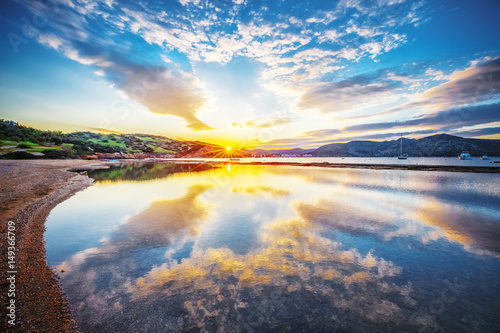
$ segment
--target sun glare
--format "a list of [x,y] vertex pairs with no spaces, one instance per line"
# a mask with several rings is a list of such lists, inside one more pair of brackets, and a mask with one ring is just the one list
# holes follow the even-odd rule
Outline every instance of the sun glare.
[[229,147],[225,148],[229,151],[231,150],[231,147],[227,146]]

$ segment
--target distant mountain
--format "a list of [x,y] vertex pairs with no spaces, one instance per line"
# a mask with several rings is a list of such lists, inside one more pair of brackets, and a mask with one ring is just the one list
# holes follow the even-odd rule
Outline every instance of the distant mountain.
[[261,155],[280,154],[309,154],[316,149],[312,149],[292,148],[294,149],[268,150],[263,149],[243,150],[245,151],[245,155]]
[[[416,157],[444,157],[457,156],[463,151],[469,151],[472,156],[490,155],[491,156],[500,156],[500,140],[475,139],[465,138],[444,134],[438,134],[418,139],[407,139],[403,138],[403,153]],[[324,145],[311,152],[311,155],[319,157],[394,157],[399,155],[400,151],[400,139],[396,140],[379,142],[373,141],[353,141],[346,143],[335,143]]]

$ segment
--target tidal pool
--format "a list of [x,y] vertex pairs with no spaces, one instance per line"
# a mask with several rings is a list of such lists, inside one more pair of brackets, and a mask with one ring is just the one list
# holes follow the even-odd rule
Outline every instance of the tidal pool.
[[96,181],[94,185],[57,206],[47,219],[46,244],[48,261],[60,276],[62,285],[84,332],[354,332],[493,332],[500,329],[500,177],[496,174],[320,168],[313,167],[150,163],[134,163],[88,173]]

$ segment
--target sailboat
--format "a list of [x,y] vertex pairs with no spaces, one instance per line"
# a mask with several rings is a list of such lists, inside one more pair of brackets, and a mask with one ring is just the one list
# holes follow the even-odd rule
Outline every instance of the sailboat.
[[403,149],[402,147],[403,139],[401,135],[400,148],[400,156],[399,154],[398,159],[402,160],[406,160],[408,158],[408,154],[403,154]]

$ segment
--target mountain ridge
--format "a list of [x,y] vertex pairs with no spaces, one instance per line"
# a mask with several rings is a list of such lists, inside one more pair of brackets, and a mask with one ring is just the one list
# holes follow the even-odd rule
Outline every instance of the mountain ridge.
[[[486,139],[465,138],[442,133],[433,135],[418,139],[410,139],[402,138],[403,142],[403,153],[415,157],[444,157],[457,156],[463,151],[469,151],[471,155],[476,156],[487,155],[496,156],[500,156],[500,140]],[[380,142],[376,141],[352,141],[345,143],[332,143],[321,146],[311,152],[312,155],[318,157],[394,157],[400,154],[400,139],[397,140],[385,141]]]

